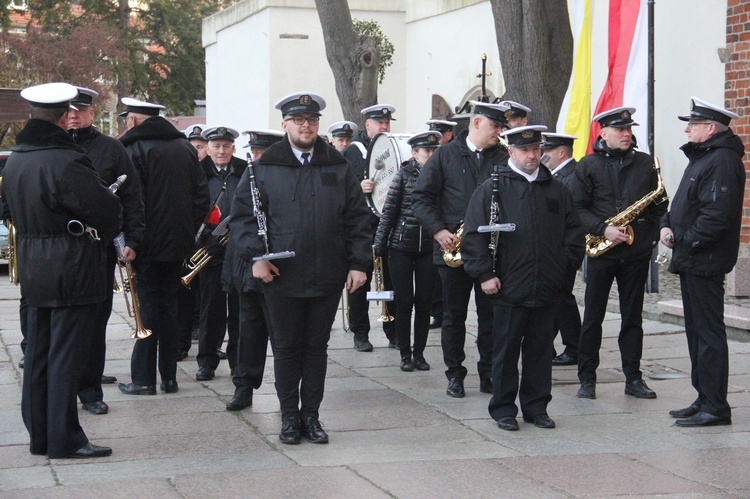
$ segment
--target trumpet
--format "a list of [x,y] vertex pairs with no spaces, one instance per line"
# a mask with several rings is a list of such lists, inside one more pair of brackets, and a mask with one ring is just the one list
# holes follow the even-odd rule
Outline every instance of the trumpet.
[[[118,260],[118,266],[120,274],[122,292],[125,299],[128,313],[129,316],[135,318],[136,330],[131,336],[132,339],[143,339],[149,337],[152,333],[152,331],[144,327],[140,314],[139,307],[140,306],[136,288],[136,276],[130,263]],[[123,267],[125,270],[123,273]]]
[[[190,272],[181,279],[182,284],[189,288],[191,282],[206,265],[212,260],[213,256],[208,254],[205,246],[200,248],[191,256],[186,265]],[[228,216],[213,230],[212,235],[218,237],[218,242],[221,246],[225,246],[229,240],[230,232],[228,228],[228,223],[232,216]]]
[[0,256],[8,261],[8,269],[9,279],[12,284],[17,285],[19,284],[17,260],[17,239],[15,226],[13,224],[10,219],[5,221],[8,231],[8,242],[7,249],[3,250]]
[[387,307],[387,301],[394,301],[394,291],[384,291],[383,269],[382,264],[382,258],[375,256],[375,251],[373,246],[373,278],[375,282],[375,292],[367,292],[367,299],[371,301],[381,301],[381,316],[376,320],[379,322],[390,322],[394,320],[394,317],[389,314]]

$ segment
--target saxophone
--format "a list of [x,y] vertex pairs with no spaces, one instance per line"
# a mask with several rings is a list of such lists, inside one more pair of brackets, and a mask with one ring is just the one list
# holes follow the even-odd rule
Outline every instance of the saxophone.
[[459,227],[455,234],[456,238],[457,238],[452,247],[450,251],[442,250],[443,258],[444,262],[450,267],[457,268],[463,265],[463,261],[461,255],[461,243],[463,232],[464,224],[462,223]]
[[[665,191],[660,169],[659,161],[657,157],[654,160],[654,169],[657,175],[657,185],[656,189],[637,201],[621,212],[605,220],[606,226],[626,227],[628,235],[627,244],[632,245],[634,238],[634,232],[630,225],[643,211],[646,207],[662,195]],[[597,258],[609,250],[613,247],[613,242],[608,240],[603,236],[598,236],[591,234],[587,234],[585,238],[586,246],[586,255],[591,258]]]

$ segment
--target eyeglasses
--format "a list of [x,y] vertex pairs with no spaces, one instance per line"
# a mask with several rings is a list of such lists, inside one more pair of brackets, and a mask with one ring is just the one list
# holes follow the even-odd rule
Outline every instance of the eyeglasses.
[[701,125],[710,125],[713,123],[709,122],[688,122],[687,126],[692,129],[693,128],[696,126]]
[[299,126],[303,125],[307,121],[311,125],[315,125],[319,124],[320,120],[320,116],[312,116],[306,117],[299,115],[295,115],[284,120],[285,121],[290,121],[294,122],[294,124]]

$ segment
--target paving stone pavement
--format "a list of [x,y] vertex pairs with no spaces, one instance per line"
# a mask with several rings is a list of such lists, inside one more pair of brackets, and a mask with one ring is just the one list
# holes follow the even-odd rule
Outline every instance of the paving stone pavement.
[[[679,429],[666,411],[685,406],[696,397],[689,381],[689,361],[682,327],[646,319],[643,362],[645,376],[673,375],[673,379],[647,381],[658,393],[657,400],[640,400],[625,396],[617,346],[619,315],[610,312],[605,320],[597,400],[576,399],[577,381],[575,367],[554,368],[553,400],[548,408],[558,427],[549,431],[521,422],[520,432],[501,432],[487,414],[488,395],[479,393],[476,371],[476,320],[469,320],[466,350],[469,373],[466,398],[458,400],[446,397],[438,331],[431,331],[426,356],[433,368],[430,372],[400,372],[398,352],[389,348],[376,320],[380,308],[372,307],[374,353],[357,353],[352,347],[352,336],[343,331],[338,317],[330,341],[328,379],[320,416],[332,441],[327,445],[285,446],[278,441],[279,417],[270,352],[263,386],[256,393],[253,406],[235,414],[224,409],[233,392],[228,366],[223,361],[213,381],[195,382],[197,344],[178,366],[178,394],[128,397],[111,384],[103,387],[110,414],[95,416],[80,410],[80,421],[92,442],[113,447],[112,457],[87,460],[49,459],[28,453],[28,435],[21,420],[20,399],[18,289],[0,275],[0,497],[365,497],[602,497],[617,496],[750,497],[750,343],[730,341],[730,395],[734,425],[726,427]],[[108,334],[107,373],[128,383],[132,325],[121,297],[117,296]],[[679,296],[679,290],[662,288],[665,297]],[[647,308],[659,297],[647,294]]]

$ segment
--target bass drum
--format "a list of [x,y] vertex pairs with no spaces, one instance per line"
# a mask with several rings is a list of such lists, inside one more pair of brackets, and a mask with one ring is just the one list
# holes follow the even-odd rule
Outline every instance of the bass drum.
[[367,202],[374,214],[381,217],[390,185],[402,163],[411,157],[411,146],[406,142],[414,135],[410,134],[399,134],[379,133],[372,139],[367,156],[367,166],[366,170],[367,178],[376,181],[372,193],[366,195]]

